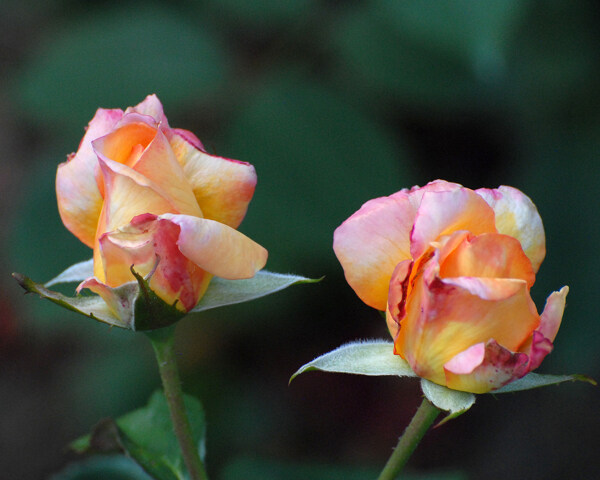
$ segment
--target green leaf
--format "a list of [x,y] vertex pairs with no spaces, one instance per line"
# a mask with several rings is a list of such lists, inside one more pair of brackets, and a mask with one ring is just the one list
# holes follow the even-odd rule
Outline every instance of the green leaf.
[[[120,452],[132,457],[149,475],[158,480],[181,480],[187,477],[184,461],[172,425],[168,405],[163,393],[157,390],[151,397],[147,406],[127,414],[114,421],[110,419],[102,420],[88,436],[82,437],[71,444],[71,448],[79,453],[94,452]],[[201,403],[193,397],[185,395],[184,400],[194,439],[202,458],[205,451],[205,422],[204,413]]]
[[306,371],[317,370],[331,372],[357,374],[375,376],[389,375],[406,376],[412,377],[416,376],[406,361],[399,356],[393,354],[393,343],[381,340],[361,341],[343,345],[332,351],[318,357],[312,361],[304,365],[290,378],[290,382],[297,376]]
[[434,383],[421,377],[421,387],[426,398],[438,408],[445,411],[449,412],[449,415],[444,418],[438,425],[438,426],[466,412],[475,402],[475,395],[471,393],[454,390],[448,388]]
[[106,479],[115,480],[152,480],[132,459],[120,455],[110,456],[95,456],[80,462],[72,464],[67,467],[61,472],[51,476],[49,480],[102,480]]
[[529,374],[504,386],[499,389],[489,392],[490,394],[503,393],[507,393],[537,388],[550,385],[554,385],[569,381],[582,381],[597,385],[597,382],[591,378],[584,375],[575,374],[569,375],[552,375],[529,373]]
[[311,279],[296,275],[275,273],[267,271],[258,271],[253,278],[240,280],[227,280],[216,277],[212,280],[205,294],[198,304],[190,312],[200,312],[214,308],[250,301],[279,291],[293,285],[307,283],[316,283],[322,279]]

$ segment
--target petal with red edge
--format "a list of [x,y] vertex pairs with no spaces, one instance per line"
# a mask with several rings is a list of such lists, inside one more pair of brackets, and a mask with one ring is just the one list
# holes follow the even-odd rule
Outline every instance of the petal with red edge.
[[390,280],[397,265],[404,260],[411,260],[410,249],[410,234],[416,212],[408,200],[408,195],[399,192],[390,197],[380,197],[367,202],[335,230],[333,246],[335,253],[343,268],[347,282],[367,305],[382,311],[386,310]]
[[517,189],[509,186],[501,186],[497,189],[479,189],[475,191],[493,208],[496,218],[496,227],[499,232],[516,238],[520,241],[524,251],[531,261],[535,272],[537,272],[545,256],[545,235],[541,217],[531,199]]
[[569,291],[569,286],[563,286],[560,291],[551,293],[546,302],[545,307],[540,317],[541,319],[539,328],[537,330],[546,338],[553,342],[560,326],[566,303],[566,297]]
[[393,273],[389,284],[388,303],[386,311],[386,320],[391,336],[395,341],[400,328],[399,322],[405,315],[405,307],[408,284],[413,263],[411,260],[404,260],[397,265]]
[[428,191],[424,193],[414,221],[414,226],[411,236],[411,253],[413,258],[417,258],[429,247],[430,243],[444,235],[448,235],[461,230],[466,230],[475,235],[496,232],[494,212],[490,206],[478,195],[468,189],[460,188],[455,190],[445,191]]
[[553,349],[553,345],[551,341],[543,336],[539,331],[534,331],[532,335],[519,350],[522,353],[526,354],[529,359],[527,365],[527,372],[536,369],[541,364],[543,360]]
[[187,137],[174,132],[170,139],[171,146],[178,161],[183,169],[186,180],[190,185],[205,218],[217,221],[236,229],[243,220],[256,186],[256,174],[253,166],[247,163],[210,155],[199,149],[187,140]]
[[446,385],[452,389],[476,393],[485,393],[498,388],[526,374],[527,355],[520,353],[513,353],[492,339],[484,343],[478,343],[459,353],[447,362],[444,366]]
[[200,268],[214,275],[227,279],[240,279],[253,277],[256,272],[265,266],[268,254],[264,248],[238,231],[226,225],[209,219],[180,215],[165,214],[159,217],[172,222],[182,229],[177,243],[182,253]]
[[70,157],[68,161],[59,165],[56,180],[56,189],[59,212],[64,225],[78,238],[86,245],[93,247],[98,221],[102,206],[102,196],[96,181],[96,173],[98,169],[98,159],[91,146],[92,141],[110,131],[121,118],[124,113],[120,110],[113,110],[99,109],[90,122],[76,154]]
[[134,218],[131,223],[115,231],[105,234],[100,240],[102,254],[109,283],[117,285],[134,279],[129,269],[132,264],[138,274],[145,276],[150,275],[150,288],[168,304],[174,304],[182,310],[189,311],[196,305],[206,289],[212,276],[198,267],[180,252],[178,245],[181,229],[177,224],[150,214],[143,214]]

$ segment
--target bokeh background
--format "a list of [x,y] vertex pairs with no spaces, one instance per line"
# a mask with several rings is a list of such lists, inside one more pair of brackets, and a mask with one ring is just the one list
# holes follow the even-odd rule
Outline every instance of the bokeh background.
[[[0,469],[2,478],[45,479],[79,460],[65,450],[68,442],[87,431],[100,417],[117,416],[143,404],[159,383],[149,343],[141,336],[97,324],[22,292],[8,274],[16,270],[43,282],[91,253],[60,224],[53,185],[56,168],[77,145],[97,107],[123,108],[137,103],[150,93],[159,94],[171,125],[195,131],[211,152],[254,163],[260,182],[241,230],[270,250],[268,269],[325,278],[320,284],[299,286],[252,303],[220,309],[182,320],[177,339],[185,390],[202,398],[208,419],[208,470],[215,479],[373,479],[421,400],[417,381],[314,373],[299,377],[288,387],[288,378],[300,365],[342,343],[361,338],[387,338],[386,328],[378,313],[363,305],[347,285],[331,248],[333,230],[366,200],[441,177],[474,188],[511,184],[525,191],[537,204],[546,227],[548,253],[532,292],[540,310],[549,292],[569,284],[568,308],[553,351],[539,371],[550,373],[583,373],[600,378],[598,306],[600,147],[600,4],[591,0],[402,1],[398,0],[256,0],[169,1],[3,0],[0,6],[0,398]],[[429,433],[412,459],[408,471],[420,478],[591,479],[600,471],[598,390],[586,384],[568,384],[512,395],[480,396],[471,412]]]

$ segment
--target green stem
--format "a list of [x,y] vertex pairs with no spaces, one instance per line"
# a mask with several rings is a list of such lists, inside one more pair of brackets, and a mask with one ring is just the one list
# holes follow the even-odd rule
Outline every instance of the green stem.
[[174,338],[175,326],[168,327],[146,332],[152,343],[157,361],[166,399],[168,404],[175,434],[178,440],[186,466],[190,476],[190,480],[208,480],[203,464],[199,456],[197,448],[193,439],[190,423],[186,413],[174,350]]
[[392,480],[396,478],[401,471],[425,434],[440,412],[427,398],[424,398],[420,406],[403,434],[400,438],[397,445],[377,480]]

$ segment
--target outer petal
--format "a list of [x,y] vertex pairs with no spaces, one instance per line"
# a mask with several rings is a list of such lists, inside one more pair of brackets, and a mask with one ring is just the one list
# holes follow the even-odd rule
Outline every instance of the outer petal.
[[480,189],[475,191],[494,209],[496,220],[496,227],[499,232],[516,238],[520,241],[524,251],[531,261],[535,272],[537,272],[545,256],[545,236],[541,218],[532,200],[516,188],[501,185],[498,189]]
[[386,310],[390,280],[397,264],[405,260],[411,260],[410,249],[410,235],[416,211],[408,200],[408,194],[399,192],[391,197],[383,197],[371,200],[366,203],[335,230],[333,247],[337,257],[343,267],[346,279],[357,294],[366,304],[379,310]]
[[500,345],[493,339],[483,343],[478,343],[459,353],[444,365],[447,386],[452,389],[477,393],[484,393],[498,388],[526,374],[527,355],[520,353],[513,353]]
[[178,212],[189,215],[202,216],[202,213],[182,169],[177,160],[165,135],[161,131],[152,128],[143,123],[131,123],[120,128],[108,135],[97,140],[93,144],[99,158],[112,160],[130,167],[150,180],[163,196],[173,204]]
[[543,336],[553,342],[560,326],[566,303],[566,297],[569,291],[569,287],[565,286],[559,291],[552,293],[547,299],[545,307],[541,316],[541,321],[538,330]]
[[178,248],[178,241],[182,230],[178,225],[151,214],[143,214],[134,218],[130,224],[103,236],[100,240],[102,256],[106,269],[107,280],[114,284],[121,284],[134,279],[129,269],[133,264],[137,272],[145,276],[151,273],[150,286],[153,291],[167,303],[172,304],[177,301],[177,306],[184,311],[189,311],[196,305],[205,291],[212,276],[190,261]]
[[[112,288],[101,282],[94,276],[83,281],[77,288],[78,294],[84,287],[101,296],[108,308],[112,313],[115,319],[115,324],[123,328],[131,328],[130,321],[133,309],[133,295],[120,295]],[[130,292],[133,293],[133,288]]]
[[568,287],[564,287],[558,292],[553,292],[548,298],[543,312],[541,316],[540,324],[538,328],[528,340],[519,350],[529,356],[529,362],[527,366],[528,371],[534,370],[541,364],[543,360],[553,349],[553,341],[559,329],[565,306],[566,297],[568,293]]
[[476,235],[484,233],[496,232],[494,212],[488,204],[478,195],[468,189],[460,188],[455,190],[445,191],[427,191],[423,194],[414,223],[414,227],[411,236],[411,253],[413,258],[417,258],[429,248],[430,243],[437,240],[442,236],[451,234],[457,231],[466,230]]
[[214,275],[227,279],[240,279],[253,277],[256,272],[265,266],[268,254],[264,248],[233,228],[212,220],[182,215],[165,214],[160,216],[160,219],[167,220],[179,226],[181,230],[177,244],[181,252],[185,256],[200,268]]
[[175,155],[183,170],[186,181],[190,184],[197,201],[205,217],[225,224],[233,228],[237,228],[243,220],[256,186],[256,174],[253,166],[247,163],[210,155],[197,148],[187,135],[183,136],[177,131],[172,131],[170,141]]
[[102,206],[102,196],[96,182],[95,174],[98,168],[98,160],[91,146],[92,141],[110,131],[121,118],[124,113],[120,110],[113,110],[99,109],[90,122],[76,154],[70,157],[68,161],[59,165],[56,180],[56,188],[59,212],[63,222],[70,231],[86,245],[93,247],[97,225]]
[[476,344],[494,339],[511,351],[517,351],[539,324],[539,317],[529,294],[529,290],[525,281],[512,279],[469,278],[465,277],[440,279],[437,275],[438,271],[437,260],[434,256],[425,267],[413,269],[410,282],[415,284],[412,291],[408,292],[404,319],[399,319],[401,328],[395,343],[396,351],[406,359],[417,374],[439,384],[446,383],[443,366],[457,354]]

